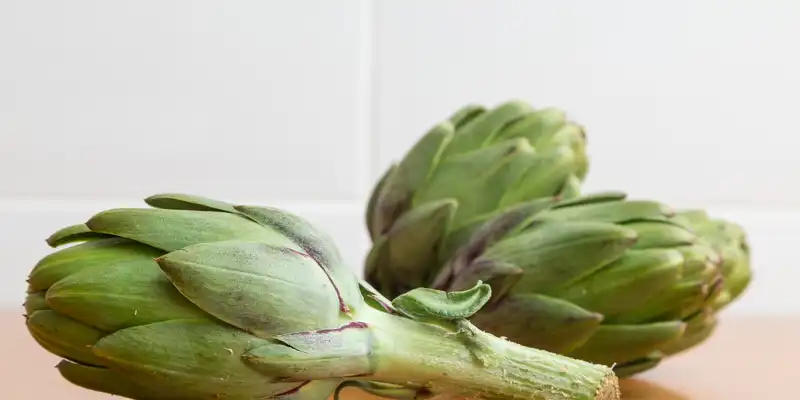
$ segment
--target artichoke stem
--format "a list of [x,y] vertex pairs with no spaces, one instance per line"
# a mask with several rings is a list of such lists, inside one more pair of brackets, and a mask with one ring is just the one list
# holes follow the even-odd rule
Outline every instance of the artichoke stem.
[[370,324],[374,340],[372,349],[377,367],[369,379],[394,384],[424,388],[435,394],[447,394],[454,397],[479,398],[486,400],[528,399],[533,400],[611,400],[620,398],[618,379],[610,368],[515,344],[477,329],[454,333],[438,326],[368,309],[361,318]]

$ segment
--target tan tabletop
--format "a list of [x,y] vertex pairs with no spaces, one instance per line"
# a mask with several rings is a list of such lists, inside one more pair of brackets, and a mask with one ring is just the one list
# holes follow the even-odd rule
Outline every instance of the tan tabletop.
[[[729,318],[723,322],[715,335],[702,346],[682,355],[670,359],[655,369],[622,383],[623,399],[672,400],[686,399],[701,400],[734,399],[765,400],[800,399],[800,391],[796,389],[800,382],[800,317],[792,318],[763,317],[759,318]],[[6,395],[1,397],[16,400],[94,400],[119,398],[75,388],[64,381],[54,367],[59,360],[38,347],[28,335],[20,313],[0,313],[0,353],[2,357],[0,364],[0,382]],[[348,390],[349,398],[368,399],[357,392]]]

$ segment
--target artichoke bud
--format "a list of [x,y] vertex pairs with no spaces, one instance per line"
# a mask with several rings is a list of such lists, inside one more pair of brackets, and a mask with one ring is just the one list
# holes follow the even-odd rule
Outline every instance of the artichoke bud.
[[375,368],[371,346],[372,340],[370,331],[365,323],[355,322],[338,328],[288,334],[274,337],[271,343],[250,350],[243,355],[243,359],[255,368],[268,376],[273,377],[276,381],[299,382],[368,375],[374,373]]

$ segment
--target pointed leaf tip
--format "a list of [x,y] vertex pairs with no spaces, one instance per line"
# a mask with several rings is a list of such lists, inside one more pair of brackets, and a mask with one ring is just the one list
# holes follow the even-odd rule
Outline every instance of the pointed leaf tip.
[[162,193],[150,196],[145,199],[145,203],[155,208],[181,210],[208,211],[219,211],[233,213],[237,213],[231,204],[209,198],[189,194],[177,193]]
[[101,238],[109,237],[110,235],[92,231],[86,224],[77,224],[63,228],[54,233],[46,239],[46,243],[51,247],[56,248],[67,244]]

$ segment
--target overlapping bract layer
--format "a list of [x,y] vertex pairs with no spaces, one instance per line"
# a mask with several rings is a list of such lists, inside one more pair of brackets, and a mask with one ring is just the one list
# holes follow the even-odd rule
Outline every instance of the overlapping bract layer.
[[[478,106],[466,106],[432,129],[418,141],[402,161],[387,172],[374,192],[367,211],[367,224],[375,245],[367,264],[367,274],[373,282],[383,281],[382,288],[389,298],[429,282],[434,267],[446,261],[464,238],[465,230],[483,222],[496,211],[536,198],[554,196],[571,197],[578,193],[581,181],[587,173],[588,163],[584,150],[585,145],[582,127],[568,120],[564,112],[553,108],[536,110],[523,102],[513,100],[491,110]],[[401,285],[396,292],[392,288],[393,284]],[[377,264],[391,268],[376,268]]]
[[[54,247],[73,242],[83,242],[57,251],[43,258],[30,273],[26,320],[29,331],[42,347],[65,359],[58,367],[65,379],[85,388],[137,399],[250,399],[271,397],[313,399],[325,399],[347,373],[363,374],[367,358],[347,363],[345,359],[324,374],[311,376],[291,370],[301,363],[302,356],[313,358],[317,366],[325,351],[302,353],[302,343],[292,338],[298,333],[338,328],[342,334],[354,334],[344,328],[348,311],[362,302],[357,280],[342,264],[335,246],[326,236],[297,217],[273,208],[237,206],[185,195],[159,195],[146,199],[153,208],[107,210],[93,216],[88,222],[63,229],[51,236],[48,242]],[[343,340],[343,344],[357,344],[369,341]]]
[[[628,200],[623,193],[580,194],[580,185],[588,165],[583,136],[577,125],[566,121],[560,112],[551,110],[535,111],[515,101],[490,110],[469,106],[425,135],[400,163],[390,169],[376,187],[368,209],[367,221],[374,243],[366,264],[366,278],[380,291],[393,297],[419,285],[455,291],[481,280],[493,286],[491,303],[471,319],[478,327],[518,343],[609,365],[616,364],[619,376],[629,375],[653,367],[664,357],[700,343],[714,331],[717,311],[737,298],[750,282],[749,252],[743,231],[731,222],[710,219],[701,211],[676,213],[658,201]],[[551,125],[522,123],[537,118],[532,115],[560,115]],[[548,131],[563,133],[542,135],[545,125]],[[513,137],[512,142],[496,140]]]

